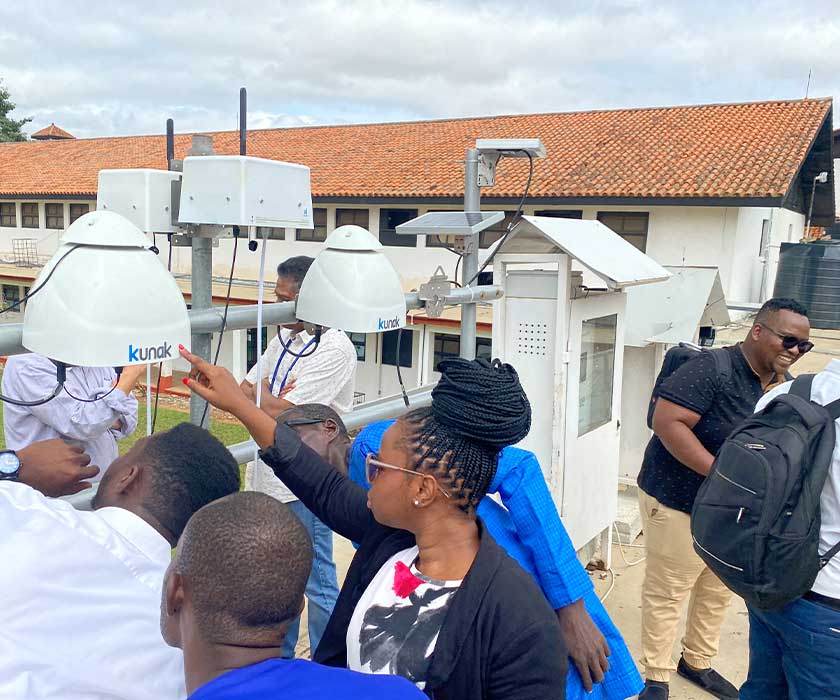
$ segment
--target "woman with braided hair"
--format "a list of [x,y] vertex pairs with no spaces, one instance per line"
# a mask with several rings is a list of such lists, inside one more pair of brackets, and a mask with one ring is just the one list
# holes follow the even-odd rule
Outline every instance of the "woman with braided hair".
[[432,406],[407,413],[385,432],[378,454],[368,456],[369,493],[342,475],[302,443],[292,428],[276,423],[244,397],[230,373],[182,350],[195,369],[186,384],[210,403],[239,417],[262,449],[262,458],[313,513],[339,534],[360,544],[314,659],[321,663],[372,673],[405,675],[432,698],[460,700],[542,700],[563,698],[567,659],[557,618],[531,577],[497,545],[474,512],[494,477],[499,450],[522,439],[530,429],[530,406],[513,367],[498,362],[450,360],[441,363],[442,378],[432,393]]

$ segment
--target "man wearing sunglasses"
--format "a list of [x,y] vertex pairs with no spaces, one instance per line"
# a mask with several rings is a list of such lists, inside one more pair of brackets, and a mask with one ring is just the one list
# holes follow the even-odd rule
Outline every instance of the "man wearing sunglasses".
[[[698,490],[726,436],[751,413],[763,394],[786,380],[790,367],[814,346],[809,339],[810,328],[805,307],[793,299],[774,298],[764,303],[744,340],[736,345],[701,353],[680,367],[659,386],[653,421],[653,435],[647,447],[638,480],[639,495],[647,555],[646,570],[642,591],[642,649],[647,681],[639,700],[668,700],[669,680],[673,670],[719,699],[728,700],[739,698],[737,689],[710,666],[717,653],[721,629],[732,594],[694,552],[690,530],[690,514]],[[673,663],[672,651],[685,598],[690,599],[679,665]],[[712,353],[726,353],[726,358],[717,357]],[[729,367],[725,374],[718,368]]]

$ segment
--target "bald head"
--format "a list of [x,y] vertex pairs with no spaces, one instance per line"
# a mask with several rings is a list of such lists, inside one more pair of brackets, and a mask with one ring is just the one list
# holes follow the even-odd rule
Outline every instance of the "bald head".
[[[287,626],[300,614],[306,582],[312,565],[312,545],[306,530],[288,506],[267,495],[255,492],[240,492],[221,499],[202,508],[191,518],[183,534],[165,585],[164,636],[170,644],[181,647],[180,640],[193,637],[170,629],[174,621],[167,621],[166,617],[179,617],[178,626],[190,625],[205,643],[257,647],[281,643]],[[176,604],[179,594],[183,600],[183,605]]]

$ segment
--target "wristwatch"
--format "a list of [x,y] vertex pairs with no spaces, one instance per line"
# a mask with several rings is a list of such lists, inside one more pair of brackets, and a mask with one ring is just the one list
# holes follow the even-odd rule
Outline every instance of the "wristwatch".
[[9,450],[2,450],[0,453],[0,481],[8,480],[17,481],[19,474],[21,462],[16,452]]

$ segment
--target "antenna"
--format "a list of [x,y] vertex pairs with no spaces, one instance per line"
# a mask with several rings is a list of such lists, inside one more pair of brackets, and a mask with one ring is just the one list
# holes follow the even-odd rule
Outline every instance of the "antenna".
[[247,135],[247,92],[245,86],[240,89],[239,129],[239,141],[240,147],[239,154],[243,156],[247,155],[246,141]]
[[172,170],[172,162],[174,159],[174,122],[172,118],[166,120],[166,148],[167,170]]
[[809,69],[807,82],[806,86],[805,97],[806,100],[808,97],[810,84],[811,76],[811,69]]

